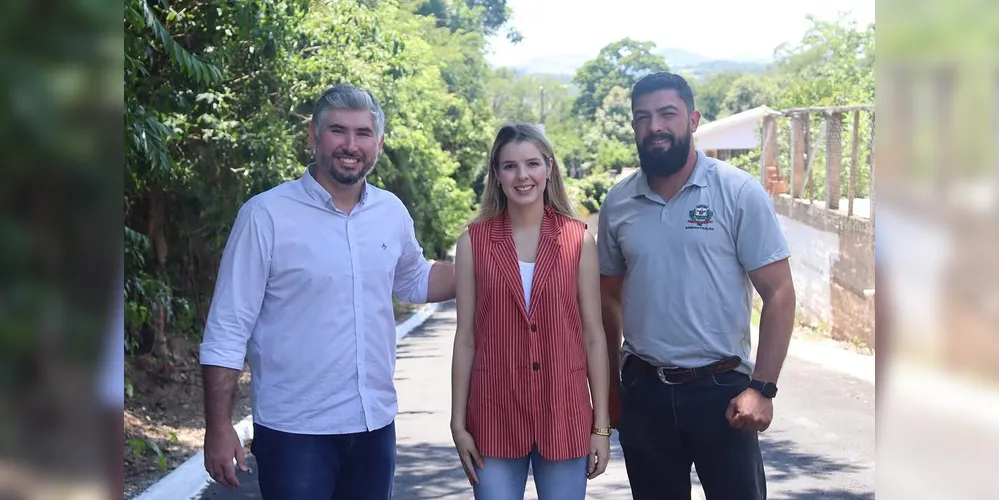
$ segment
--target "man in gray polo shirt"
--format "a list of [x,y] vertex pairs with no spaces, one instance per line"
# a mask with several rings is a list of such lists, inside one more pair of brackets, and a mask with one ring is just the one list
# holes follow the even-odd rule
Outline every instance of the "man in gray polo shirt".
[[[618,429],[634,499],[690,499],[690,465],[695,467],[708,500],[765,499],[765,476],[757,433],[771,425],[776,384],[787,351],[793,324],[795,297],[788,260],[790,252],[767,193],[754,177],[730,165],[707,157],[690,145],[701,115],[695,109],[692,91],[682,76],[658,72],[641,79],[632,90],[633,127],[642,168],[609,190],[599,213],[599,245],[604,323],[613,374],[620,365],[620,386],[611,383],[610,405],[613,425]],[[757,359],[750,360],[750,319],[754,286],[764,301]]]

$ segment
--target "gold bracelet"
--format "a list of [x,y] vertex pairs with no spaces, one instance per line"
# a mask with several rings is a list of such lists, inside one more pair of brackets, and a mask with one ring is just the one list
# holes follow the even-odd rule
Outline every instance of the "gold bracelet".
[[607,436],[607,437],[611,436],[611,428],[609,427],[595,427],[592,429],[592,433],[596,435],[603,436]]

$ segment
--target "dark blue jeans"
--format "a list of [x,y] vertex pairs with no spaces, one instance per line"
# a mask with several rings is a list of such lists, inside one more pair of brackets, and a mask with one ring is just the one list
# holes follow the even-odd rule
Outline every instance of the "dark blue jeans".
[[340,435],[306,435],[281,432],[255,424],[251,451],[257,462],[259,485],[263,500],[390,500],[396,464],[396,435],[394,422],[386,427],[369,432]]
[[622,371],[621,384],[622,413],[619,435],[634,500],[689,500],[691,496],[690,472],[693,463],[707,500],[762,500],[766,498],[765,474],[757,432],[732,429],[724,415],[730,401],[748,387],[750,377],[737,372],[727,372],[679,385],[666,385],[653,375],[637,374],[633,363],[627,363]]

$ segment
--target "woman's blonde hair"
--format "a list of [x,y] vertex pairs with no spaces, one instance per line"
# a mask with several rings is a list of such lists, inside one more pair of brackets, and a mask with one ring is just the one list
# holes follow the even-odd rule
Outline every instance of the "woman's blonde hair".
[[498,180],[499,156],[503,147],[512,142],[530,141],[538,148],[547,164],[551,167],[544,193],[544,203],[562,215],[578,220],[578,214],[566,191],[562,177],[560,165],[555,157],[554,148],[541,130],[532,124],[520,122],[505,123],[498,132],[490,152],[487,176],[478,212],[470,223],[481,222],[501,214],[507,210],[507,198]]

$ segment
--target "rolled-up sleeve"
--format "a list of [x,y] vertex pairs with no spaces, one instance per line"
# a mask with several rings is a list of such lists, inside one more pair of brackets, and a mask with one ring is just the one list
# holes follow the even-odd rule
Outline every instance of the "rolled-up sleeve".
[[200,350],[200,361],[202,365],[210,365],[242,370],[249,340],[260,312],[267,282],[273,243],[273,221],[263,207],[252,199],[241,207],[224,249]]
[[423,250],[415,235],[414,221],[404,209],[404,224],[402,250],[396,266],[393,291],[396,296],[409,303],[427,303],[429,280],[432,266],[423,254]]

